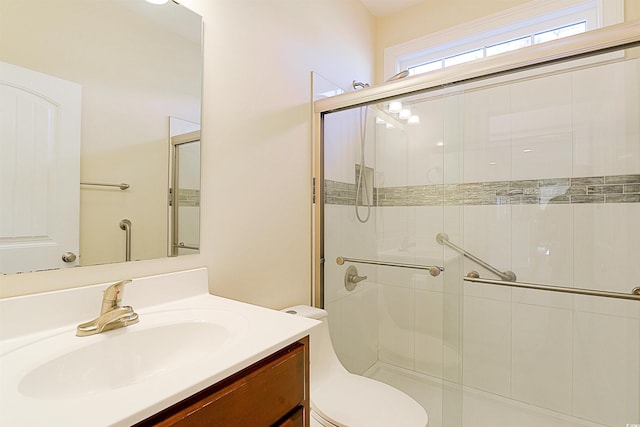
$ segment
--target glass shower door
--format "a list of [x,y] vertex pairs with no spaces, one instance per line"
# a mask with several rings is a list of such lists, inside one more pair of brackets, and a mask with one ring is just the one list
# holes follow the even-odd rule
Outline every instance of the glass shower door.
[[[443,203],[446,176],[445,159],[449,150],[443,143],[455,129],[444,126],[449,100],[435,95],[418,104],[409,98],[401,109],[411,110],[412,121],[401,119],[387,101],[324,115],[324,215],[323,254],[324,260],[324,306],[329,313],[329,325],[336,353],[347,370],[388,383],[406,392],[427,409],[431,426],[443,426],[443,398],[450,402],[460,397],[456,389],[450,387],[444,396],[445,382],[459,378],[459,346],[458,313],[445,313],[459,307],[459,290],[446,283],[448,270],[444,260],[445,249],[436,242],[435,236],[451,227],[459,228],[458,215],[452,212],[458,207],[445,207]],[[358,275],[368,277],[353,287],[344,286],[348,268],[355,268]],[[372,192],[372,206],[359,194]],[[335,261],[338,257],[347,259],[343,266]],[[443,323],[447,318],[454,319],[450,324]],[[461,405],[447,403],[448,408]]]
[[[338,357],[350,371],[384,381],[409,394],[428,410],[431,427],[494,426],[596,427],[640,424],[640,301],[556,291],[562,288],[620,294],[630,298],[640,273],[640,61],[631,50],[567,62],[447,87],[397,99],[420,123],[408,124],[388,101],[370,104],[364,121],[361,107],[324,114],[324,304],[329,313],[332,338]],[[374,196],[369,221],[361,222],[355,214],[362,148],[365,152],[365,169],[370,168]],[[350,290],[345,287],[345,272],[352,265],[366,279]],[[384,264],[439,265],[445,270],[436,278],[421,270]],[[523,284],[551,286],[555,291],[519,288]],[[356,260],[339,266],[337,256]],[[365,264],[357,260],[372,260],[383,265]]]
[[184,254],[198,253],[200,244],[199,240],[200,208],[200,130],[175,135],[171,139],[170,190],[169,213],[169,226],[170,230],[169,255],[176,256]]

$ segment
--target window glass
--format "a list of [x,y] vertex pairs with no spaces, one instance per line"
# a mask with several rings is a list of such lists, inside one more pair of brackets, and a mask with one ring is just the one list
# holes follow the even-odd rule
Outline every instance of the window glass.
[[586,22],[582,22],[575,24],[553,29],[543,32],[534,35],[534,43],[536,44],[554,40],[573,35],[582,33],[586,31]]
[[500,43],[490,46],[486,47],[486,56],[490,56],[530,46],[532,43],[532,39],[529,35],[525,37]]
[[411,75],[421,74],[438,69],[451,66],[494,55],[530,46],[533,44],[538,44],[585,32],[586,30],[586,20],[578,23],[555,28],[511,40],[498,43],[470,51],[449,56],[445,58],[410,67],[408,68]]
[[409,68],[410,75],[420,74],[439,69],[443,68],[443,60],[438,60],[434,61],[428,63],[419,65]]
[[484,49],[479,49],[448,57],[444,59],[444,66],[446,67],[463,63],[471,61],[477,59],[484,57]]

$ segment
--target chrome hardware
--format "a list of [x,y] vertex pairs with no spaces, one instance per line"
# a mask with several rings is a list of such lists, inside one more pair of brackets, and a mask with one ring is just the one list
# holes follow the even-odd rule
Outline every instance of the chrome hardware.
[[367,276],[359,276],[356,266],[349,266],[345,272],[344,281],[345,288],[349,291],[353,291],[359,282],[367,279]]
[[139,322],[138,314],[134,312],[132,306],[121,306],[123,290],[125,284],[131,283],[131,280],[125,280],[111,285],[104,291],[100,314],[97,318],[91,321],[78,325],[76,335],[82,337],[101,333],[110,330],[121,328]]
[[66,263],[70,263],[74,262],[77,258],[77,257],[74,253],[70,252],[66,252],[61,256],[62,260]]
[[113,187],[117,187],[121,190],[125,190],[129,188],[130,186],[131,185],[125,183],[115,184],[92,183],[90,183],[92,182],[82,182],[79,184],[83,185],[94,186]]
[[312,204],[315,204],[316,202],[316,179],[314,176],[312,179]]
[[336,262],[338,265],[342,265],[346,262],[351,262],[365,264],[406,268],[423,270],[427,270],[433,277],[438,276],[441,272],[445,271],[444,267],[434,266],[428,266],[412,264],[390,262],[359,259],[347,258],[341,257],[337,257]]
[[189,249],[193,250],[197,250],[201,249],[197,246],[186,245],[184,242],[180,242],[177,244],[173,244],[172,247],[177,248]]
[[428,270],[431,276],[435,277],[439,275],[441,271],[445,271],[443,267],[433,266],[429,266]]
[[131,228],[132,222],[128,219],[123,219],[119,224],[120,229],[125,231],[126,235],[125,240],[125,261],[131,261]]
[[630,294],[597,290],[578,288],[574,288],[534,284],[530,283],[484,279],[477,277],[471,276],[474,272],[470,272],[463,279],[464,281],[478,283],[504,286],[531,289],[566,293],[602,297],[640,301],[640,287],[634,288]]
[[355,90],[359,88],[362,89],[366,88],[370,86],[368,83],[358,82],[360,81],[353,80],[352,83],[352,88]]
[[511,271],[501,271],[468,252],[464,249],[457,246],[449,241],[448,235],[444,233],[440,233],[436,235],[436,241],[441,245],[445,245],[453,249],[477,264],[485,268],[495,274],[503,280],[513,282],[517,280],[515,273]]

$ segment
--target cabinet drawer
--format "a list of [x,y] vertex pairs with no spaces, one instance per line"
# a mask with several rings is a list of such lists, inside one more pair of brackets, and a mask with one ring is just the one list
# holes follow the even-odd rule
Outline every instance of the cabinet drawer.
[[298,409],[284,419],[277,423],[277,427],[305,427],[304,420],[304,414],[305,414],[303,406],[299,406]]
[[281,350],[236,374],[192,396],[138,424],[138,426],[217,426],[232,427],[236,426],[267,427],[276,425],[289,426],[303,426],[307,411],[308,339],[308,337]]

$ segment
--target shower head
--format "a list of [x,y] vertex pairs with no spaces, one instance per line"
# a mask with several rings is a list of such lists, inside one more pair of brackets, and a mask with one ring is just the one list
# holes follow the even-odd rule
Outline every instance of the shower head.
[[385,82],[389,82],[399,80],[405,78],[409,76],[409,72],[408,70],[404,70],[394,75],[385,81]]
[[[405,78],[409,76],[409,72],[408,70],[404,70],[394,75],[385,81],[385,83]],[[365,83],[354,80],[352,82],[352,86],[354,90],[359,89],[370,87],[369,83]]]
[[359,88],[365,88],[371,86],[367,83],[359,82],[360,81],[353,80],[352,85],[353,89],[355,90]]

